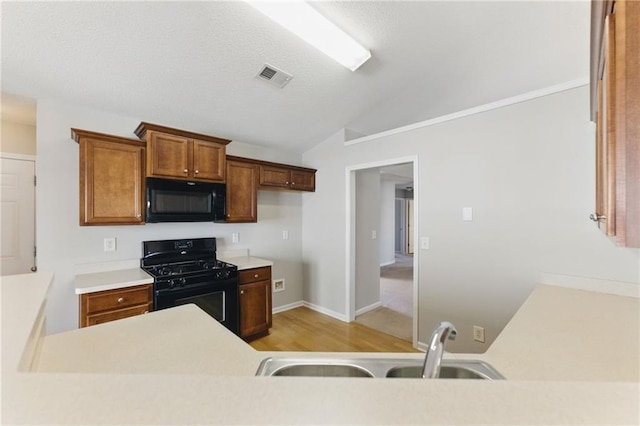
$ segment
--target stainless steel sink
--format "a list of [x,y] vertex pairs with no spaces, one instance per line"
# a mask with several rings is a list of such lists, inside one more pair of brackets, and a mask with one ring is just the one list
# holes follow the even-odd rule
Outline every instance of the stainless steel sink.
[[325,364],[292,364],[281,368],[271,374],[273,376],[295,376],[318,377],[367,377],[371,378],[374,376],[371,373],[357,366],[353,365]]
[[[443,361],[440,371],[439,379],[486,379],[490,380],[503,379],[505,378],[489,364],[479,361],[456,361],[455,363]],[[422,378],[422,365],[418,366],[400,366],[391,368],[387,373],[385,377],[392,378]]]
[[[256,374],[258,376],[293,376],[316,377],[357,377],[380,378],[417,378],[422,376],[423,359],[397,358],[304,358],[271,357],[262,361]],[[457,360],[445,359],[442,363],[440,379],[485,379],[492,380],[505,378],[489,364],[479,360]]]

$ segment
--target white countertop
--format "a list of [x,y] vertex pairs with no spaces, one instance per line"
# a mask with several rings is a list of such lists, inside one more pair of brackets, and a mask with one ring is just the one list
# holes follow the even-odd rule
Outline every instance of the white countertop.
[[244,270],[249,269],[269,266],[273,266],[273,262],[269,260],[261,258],[249,256],[236,256],[234,257],[223,257],[218,259],[225,262],[230,263],[237,266],[239,270]]
[[148,284],[153,283],[153,278],[140,268],[127,269],[90,273],[76,275],[74,281],[76,294],[82,294],[100,291],[129,287],[144,284]]
[[[576,378],[576,370],[604,372],[603,366],[627,358],[638,363],[638,351],[624,334],[637,331],[637,323],[620,322],[620,334],[614,333],[606,345],[597,345],[598,340],[565,337],[583,327],[579,319],[590,316],[583,311],[597,305],[600,310],[592,315],[614,322],[638,312],[638,300],[611,299],[602,294],[572,295],[576,291],[541,285],[534,292],[487,353],[485,358],[510,379],[503,381],[265,377],[252,376],[260,360],[273,354],[256,351],[193,306],[183,306],[44,338],[38,373],[18,372],[9,368],[3,370],[2,423],[89,424],[454,424],[640,424],[640,388],[635,378],[636,371],[622,377],[617,370],[611,373],[615,379]],[[5,286],[16,287],[19,280],[3,278],[3,309],[9,294],[16,308],[12,312],[37,310],[42,301],[28,300],[39,295],[28,291],[29,284],[5,293]],[[536,358],[541,356],[557,361],[552,377],[545,377],[545,367]],[[574,354],[591,350],[601,356],[589,356],[576,368]],[[13,334],[8,342],[3,332],[3,367],[5,350],[21,339]],[[555,319],[564,325],[556,335],[547,328]],[[568,307],[560,303],[562,299],[573,304]],[[530,341],[521,342],[524,334]],[[542,366],[536,375],[536,364]]]

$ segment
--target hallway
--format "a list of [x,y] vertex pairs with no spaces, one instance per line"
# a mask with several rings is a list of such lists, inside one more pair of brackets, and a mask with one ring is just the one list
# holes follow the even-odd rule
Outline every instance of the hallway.
[[413,255],[404,255],[396,252],[395,258],[396,262],[391,265],[380,267],[380,301],[382,306],[356,317],[356,322],[381,332],[389,334],[409,342],[413,342]]

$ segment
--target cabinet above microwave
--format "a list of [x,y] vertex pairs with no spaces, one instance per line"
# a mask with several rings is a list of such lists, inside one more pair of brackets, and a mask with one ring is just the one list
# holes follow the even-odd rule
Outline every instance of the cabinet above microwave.
[[224,182],[226,166],[226,145],[232,141],[226,139],[190,132],[149,123],[141,122],[134,132],[140,138],[147,142],[146,177],[154,177],[209,182]]

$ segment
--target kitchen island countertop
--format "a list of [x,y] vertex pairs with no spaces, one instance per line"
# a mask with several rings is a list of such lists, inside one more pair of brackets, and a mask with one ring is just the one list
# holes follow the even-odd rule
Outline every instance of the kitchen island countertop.
[[[524,343],[513,344],[512,338],[526,331],[521,328],[531,323],[549,297],[557,297],[554,287],[541,285],[505,329],[506,337],[498,339],[486,355],[488,360],[509,378],[503,381],[265,377],[253,377],[259,361],[270,355],[292,355],[256,351],[194,306],[184,306],[43,338],[37,371],[19,371],[14,358],[4,358],[8,345],[28,343],[31,326],[20,327],[21,332],[3,336],[3,370],[2,423],[52,424],[91,423],[116,424],[445,424],[639,424],[640,390],[637,381],[580,380],[562,377],[562,366],[557,367],[553,381],[546,377],[536,381],[527,358],[536,356]],[[3,323],[12,322],[5,315],[5,305],[9,303],[21,309],[8,309],[9,314],[20,312],[21,318],[37,318],[43,302],[39,292],[28,291],[24,278],[3,277]],[[626,311],[623,316],[637,312],[637,302],[619,301],[610,304],[605,297],[599,304],[601,316],[615,320],[617,313],[610,308]],[[615,349],[637,359],[636,347],[624,347],[626,340]],[[591,348],[591,343],[577,340],[565,343]],[[6,286],[19,286],[25,290],[4,291]],[[570,358],[559,356],[558,363],[568,363]],[[518,372],[516,358],[526,365]],[[539,350],[562,352],[562,347]],[[356,354],[360,356],[379,356],[375,354]],[[422,354],[403,354],[420,358]],[[39,273],[30,275],[35,282]],[[604,348],[604,357],[612,348]],[[578,328],[581,321],[573,321]]]

